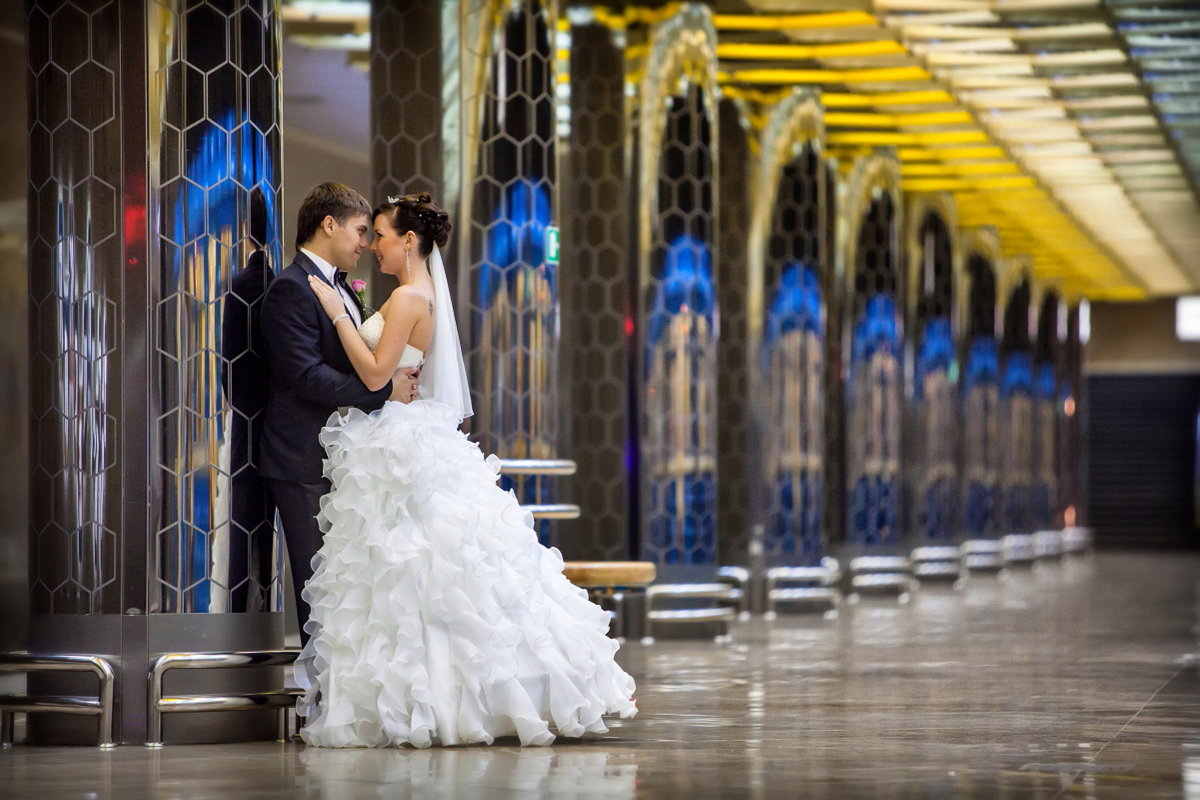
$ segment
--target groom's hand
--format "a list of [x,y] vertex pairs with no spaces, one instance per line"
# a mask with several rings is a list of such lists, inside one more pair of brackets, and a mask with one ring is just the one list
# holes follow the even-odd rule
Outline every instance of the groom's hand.
[[393,379],[392,393],[388,399],[407,404],[417,398],[420,369],[407,369],[398,371]]

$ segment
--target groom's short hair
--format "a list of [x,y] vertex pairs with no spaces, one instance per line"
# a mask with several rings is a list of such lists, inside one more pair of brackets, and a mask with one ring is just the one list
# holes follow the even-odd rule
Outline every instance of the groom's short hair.
[[371,206],[359,192],[344,184],[333,182],[326,182],[313,187],[306,195],[301,203],[297,216],[296,245],[297,251],[314,236],[326,216],[331,216],[341,225],[354,216],[371,216]]

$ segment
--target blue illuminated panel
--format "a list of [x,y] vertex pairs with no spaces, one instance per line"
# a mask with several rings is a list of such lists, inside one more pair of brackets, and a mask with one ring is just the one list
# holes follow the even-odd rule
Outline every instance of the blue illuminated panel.
[[690,235],[680,235],[667,250],[648,319],[645,364],[646,429],[643,444],[648,493],[646,539],[643,543],[643,557],[661,564],[713,564],[716,557],[715,393],[716,307],[710,250],[705,242]]
[[897,441],[901,419],[897,400],[901,375],[901,349],[896,302],[893,294],[880,292],[867,296],[851,330],[851,355],[846,400],[850,425],[847,431],[847,449],[851,456],[847,479],[849,490],[848,541],[855,545],[891,545],[899,543],[899,485]]
[[823,555],[824,466],[823,462],[824,394],[823,388],[824,356],[825,299],[818,269],[811,263],[791,262],[783,269],[769,302],[763,339],[761,368],[766,379],[765,423],[769,426],[764,443],[770,497],[764,533],[764,552],[769,564],[817,564]]

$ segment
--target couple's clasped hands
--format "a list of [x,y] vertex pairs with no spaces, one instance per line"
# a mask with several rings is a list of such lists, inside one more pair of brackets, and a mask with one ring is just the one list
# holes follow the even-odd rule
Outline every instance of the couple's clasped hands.
[[[346,309],[342,297],[328,284],[310,275],[308,279],[309,284],[316,295],[323,310],[335,327],[346,322],[353,325],[353,321]],[[397,370],[392,380],[392,390],[388,400],[404,403],[411,403],[418,395],[420,367]]]

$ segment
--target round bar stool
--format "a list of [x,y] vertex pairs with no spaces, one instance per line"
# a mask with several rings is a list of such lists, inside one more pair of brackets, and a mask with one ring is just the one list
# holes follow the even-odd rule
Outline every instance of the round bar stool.
[[564,575],[575,585],[587,590],[590,598],[613,615],[612,633],[619,639],[626,638],[627,619],[623,612],[627,593],[644,594],[645,590],[656,578],[656,568],[652,562],[634,561],[625,562],[611,561],[580,561],[564,563]]

